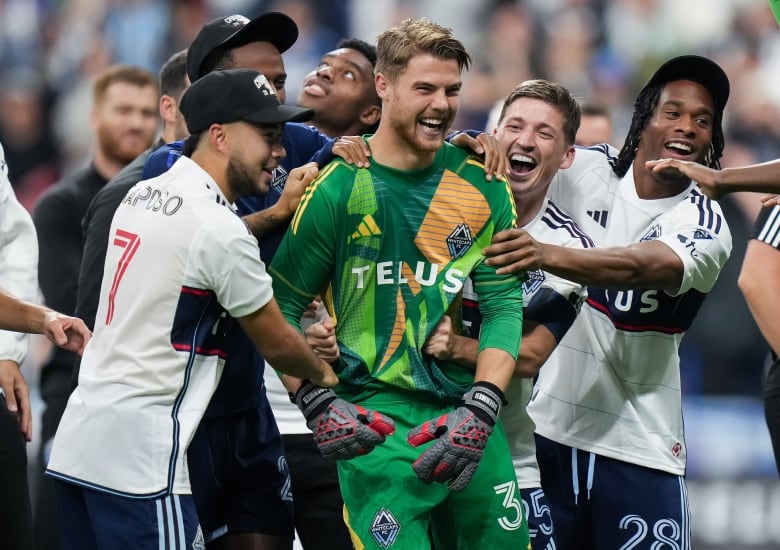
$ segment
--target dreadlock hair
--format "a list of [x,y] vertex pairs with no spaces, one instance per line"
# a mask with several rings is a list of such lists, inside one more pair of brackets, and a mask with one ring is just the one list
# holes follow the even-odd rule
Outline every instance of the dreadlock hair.
[[[613,172],[620,177],[624,176],[633,162],[640,142],[642,132],[647,125],[656,107],[665,83],[660,83],[644,88],[639,94],[635,102],[632,120],[624,145],[618,156],[612,163]],[[725,140],[722,125],[722,111],[716,107],[712,130],[712,140],[702,163],[711,168],[720,169],[720,162],[725,144]]]

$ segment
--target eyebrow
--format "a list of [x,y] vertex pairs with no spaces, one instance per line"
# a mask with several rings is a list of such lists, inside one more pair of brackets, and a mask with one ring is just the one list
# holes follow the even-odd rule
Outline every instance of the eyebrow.
[[[346,59],[342,57],[345,63],[351,66],[361,73],[368,73],[365,69],[358,64],[350,60]],[[338,56],[331,54],[326,54],[322,56],[321,62],[327,59],[334,59]]]

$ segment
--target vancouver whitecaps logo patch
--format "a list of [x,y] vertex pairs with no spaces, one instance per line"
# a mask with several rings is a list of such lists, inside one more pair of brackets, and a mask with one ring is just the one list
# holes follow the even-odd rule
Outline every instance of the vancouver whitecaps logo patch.
[[456,259],[464,255],[473,243],[473,237],[469,227],[465,224],[459,224],[446,239],[449,252],[452,258]]
[[283,166],[278,166],[273,170],[272,177],[271,187],[277,194],[281,195],[285,185],[288,176],[288,172]]
[[401,527],[397,520],[389,510],[382,508],[375,516],[371,525],[370,532],[377,544],[383,548],[387,549],[395,542]]
[[544,273],[540,270],[536,270],[527,272],[527,280],[522,283],[523,291],[525,295],[532,295],[541,285],[544,281],[545,277]]
[[657,239],[661,237],[661,229],[659,225],[654,225],[640,240],[640,242],[648,241]]

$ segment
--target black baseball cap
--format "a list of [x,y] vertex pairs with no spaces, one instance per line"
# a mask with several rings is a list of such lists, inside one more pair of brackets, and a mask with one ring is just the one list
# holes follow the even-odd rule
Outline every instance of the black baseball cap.
[[290,48],[298,38],[298,28],[295,22],[285,14],[277,12],[268,12],[260,15],[251,20],[244,16],[237,14],[214,19],[205,24],[188,49],[187,58],[187,73],[191,83],[203,76],[203,64],[207,57],[214,51],[232,49],[254,42],[264,41],[272,43],[281,53]]
[[196,81],[183,93],[179,106],[191,135],[202,132],[215,123],[223,124],[240,121],[264,124],[279,124],[287,122],[301,122],[309,120],[315,115],[313,110],[282,104],[279,100],[273,87],[260,72],[250,69],[227,69],[210,72]]
[[674,58],[661,65],[645,85],[643,91],[653,85],[666,83],[679,80],[688,80],[699,83],[707,89],[712,96],[719,113],[723,113],[730,91],[730,86],[728,78],[725,72],[718,64],[707,58],[696,55],[684,55]]

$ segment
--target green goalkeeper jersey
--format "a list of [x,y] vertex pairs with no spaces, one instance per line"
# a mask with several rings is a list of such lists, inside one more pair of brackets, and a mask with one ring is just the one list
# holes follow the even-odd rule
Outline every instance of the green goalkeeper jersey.
[[383,166],[372,159],[370,168],[357,168],[338,159],[327,165],[305,192],[291,224],[269,268],[277,301],[286,318],[296,326],[315,294],[322,294],[334,320],[341,358],[334,368],[341,379],[336,391],[343,398],[357,401],[388,392],[394,395],[409,392],[436,402],[455,402],[472,385],[475,373],[453,363],[438,361],[421,352],[426,339],[446,312],[459,310],[460,294],[465,280],[471,275],[483,318],[479,349],[500,348],[516,358],[522,329],[523,290],[516,275],[501,275],[485,264],[482,250],[498,231],[516,226],[516,211],[510,188],[505,181],[486,181],[483,164],[461,149],[445,143],[429,167],[406,171]]

